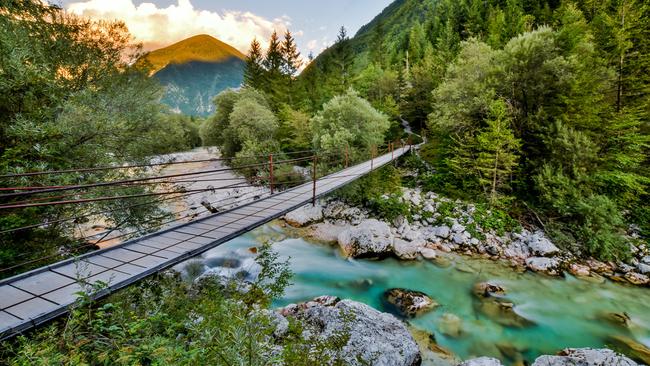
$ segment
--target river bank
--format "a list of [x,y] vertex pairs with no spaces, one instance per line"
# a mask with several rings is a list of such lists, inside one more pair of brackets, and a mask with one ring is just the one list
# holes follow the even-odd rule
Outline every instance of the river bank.
[[[646,350],[650,343],[650,316],[647,311],[650,294],[642,287],[617,284],[611,281],[591,282],[579,279],[569,274],[564,277],[553,277],[529,271],[515,272],[506,262],[442,252],[433,260],[401,260],[391,255],[381,260],[346,258],[338,246],[307,238],[308,229],[295,229],[278,220],[210,251],[192,261],[194,275],[207,272],[231,276],[237,273],[253,276],[255,272],[253,248],[265,243],[273,243],[273,248],[285,259],[290,259],[290,266],[294,274],[293,283],[274,305],[279,308],[302,303],[323,295],[329,295],[360,302],[380,311],[391,312],[384,295],[390,289],[400,288],[423,292],[439,305],[415,317],[409,318],[393,313],[409,326],[411,333],[418,342],[426,365],[455,365],[464,360],[485,356],[495,358],[506,365],[520,365],[524,361],[531,365],[541,355],[553,355],[567,348],[604,348],[618,342],[630,352],[632,348]],[[505,294],[483,298],[475,294],[474,287],[483,281],[503,287]],[[505,313],[494,303],[513,304]],[[176,269],[188,275],[184,265]],[[522,320],[520,324],[512,323],[513,319]]]
[[563,276],[566,272],[590,282],[602,282],[607,280],[641,286],[650,286],[650,248],[640,240],[630,240],[631,252],[634,256],[629,263],[617,262],[604,262],[591,258],[579,258],[567,250],[560,249],[539,229],[524,229],[499,233],[495,230],[482,227],[481,220],[476,217],[476,206],[440,197],[434,193],[404,188],[400,198],[412,214],[410,220],[403,216],[399,216],[390,222],[380,220],[371,212],[363,208],[349,206],[335,198],[319,202],[317,207],[306,206],[288,214],[284,219],[292,226],[305,228],[305,235],[324,242],[337,242],[346,257],[359,258],[394,256],[403,260],[415,260],[419,258],[434,260],[442,253],[452,252],[475,257],[508,262],[517,273],[528,270],[553,276]]

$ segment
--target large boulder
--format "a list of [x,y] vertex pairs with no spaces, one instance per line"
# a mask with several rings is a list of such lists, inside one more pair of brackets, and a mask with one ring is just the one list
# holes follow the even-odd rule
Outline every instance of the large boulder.
[[526,260],[526,266],[530,269],[536,272],[544,272],[548,273],[553,274],[560,264],[559,260],[555,258],[537,257],[533,257]]
[[347,229],[340,233],[338,237],[338,243],[346,256],[355,258],[362,257],[379,257],[387,255],[392,251],[394,238],[387,223],[373,219],[368,219],[362,221],[358,226],[354,226]]
[[353,225],[358,225],[367,215],[359,208],[355,207],[351,207],[340,201],[332,201],[325,206],[323,210],[323,214],[325,218],[338,222],[344,222],[349,223]]
[[302,320],[307,326],[303,334],[326,340],[338,335],[347,329],[349,338],[340,355],[344,365],[356,365],[369,364],[379,366],[413,366],[421,364],[421,356],[418,346],[406,327],[402,322],[390,314],[380,312],[364,304],[349,300],[339,300],[338,298],[326,296],[318,298],[306,303],[297,305],[291,305],[279,310],[281,315]]
[[624,356],[620,355],[609,349],[597,349],[583,348],[581,349],[564,349],[559,355],[555,356],[544,355],[537,358],[531,366],[615,366],[638,366],[635,362]]
[[432,299],[429,296],[422,292],[398,288],[393,288],[384,292],[384,300],[392,310],[405,317],[414,317],[431,310],[439,305]]
[[560,251],[553,243],[544,236],[543,232],[539,231],[532,233],[524,229],[520,234],[516,233],[512,233],[513,240],[509,243],[504,252],[507,258],[524,259],[531,257],[547,257],[559,253]]
[[323,220],[323,209],[319,204],[315,205],[309,204],[286,214],[284,218],[287,223],[292,226],[297,227],[303,227],[312,223],[318,222]]
[[425,242],[421,241],[407,241],[399,238],[394,240],[393,250],[395,255],[399,258],[405,260],[413,260],[417,258],[420,252],[420,249],[424,246]]
[[347,226],[339,225],[332,224],[327,222],[322,222],[310,226],[308,236],[314,239],[325,242],[337,242],[339,234],[348,228]]
[[435,236],[442,239],[448,239],[451,233],[451,229],[448,226],[444,225],[436,227],[432,229],[432,231]]
[[544,257],[545,256],[552,256],[560,251],[551,241],[547,239],[541,231],[537,231],[529,236],[528,235],[526,243],[529,249],[530,254],[536,256]]

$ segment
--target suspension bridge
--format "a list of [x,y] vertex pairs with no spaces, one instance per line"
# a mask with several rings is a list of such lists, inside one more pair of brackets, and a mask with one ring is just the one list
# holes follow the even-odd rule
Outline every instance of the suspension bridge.
[[[198,213],[195,208],[175,212],[174,219],[161,223],[168,225],[157,232],[131,239],[133,232],[116,236],[127,240],[119,244],[78,255],[72,255],[67,259],[31,270],[0,281],[0,339],[6,339],[31,329],[66,313],[76,302],[80,292],[86,292],[93,298],[98,299],[147,277],[198,255],[309,203],[315,204],[317,199],[397,159],[411,150],[413,146],[389,144],[380,156],[374,148],[367,160],[354,165],[347,151],[320,155],[316,153],[298,158],[275,161],[272,154],[267,161],[228,168],[78,185],[2,188],[0,193],[0,215],[7,211],[51,206],[88,204],[110,200],[124,201],[166,195],[157,201],[172,200],[213,190],[214,186],[168,192],[151,190],[136,194],[116,194],[105,197],[95,195],[88,198],[80,193],[96,188],[128,187],[154,185],[163,182],[219,182],[219,174],[230,174],[237,169],[265,169],[265,183],[232,182],[232,178],[222,178],[229,183],[215,189],[249,188],[238,200],[228,199],[229,209],[216,213],[209,207]],[[305,162],[311,166],[310,179],[292,181],[274,174],[282,164],[293,166]],[[90,168],[65,171],[28,173],[3,176],[13,178],[33,177],[48,174],[91,173],[98,170],[118,168]],[[322,160],[341,167],[334,174],[318,174],[317,168]],[[15,273],[23,264],[34,268],[35,261],[48,261],[52,255],[1,269],[0,273],[8,271]],[[21,235],[21,231],[35,229],[45,224],[34,224],[2,231],[6,235]],[[98,240],[87,240],[78,249],[96,248],[108,234]],[[79,217],[50,220],[47,225],[60,224],[70,221],[78,221]],[[111,210],[86,213],[81,218],[87,219],[107,214]],[[125,209],[152,203],[138,203],[121,207]],[[99,290],[88,293],[95,283],[100,285]],[[157,165],[195,163],[185,162],[153,164]],[[219,202],[210,202],[214,207],[219,206]],[[185,216],[182,211],[193,211]],[[141,166],[132,166],[128,169],[134,169]]]

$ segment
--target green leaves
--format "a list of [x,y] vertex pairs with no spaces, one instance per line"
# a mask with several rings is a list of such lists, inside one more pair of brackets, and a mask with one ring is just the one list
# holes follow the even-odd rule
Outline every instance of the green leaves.
[[314,116],[311,122],[314,148],[326,150],[339,150],[349,146],[351,154],[360,151],[369,151],[372,146],[380,146],[384,140],[384,134],[390,126],[388,119],[385,115],[377,111],[365,100],[359,97],[353,90],[349,90],[346,94],[335,97],[323,106],[323,110]]

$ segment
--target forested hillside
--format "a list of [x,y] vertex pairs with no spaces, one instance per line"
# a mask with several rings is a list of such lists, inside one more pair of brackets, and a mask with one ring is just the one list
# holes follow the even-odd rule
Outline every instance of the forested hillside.
[[233,47],[208,35],[197,35],[158,50],[153,51],[138,59],[137,66],[146,70],[165,87],[165,93],[162,99],[163,103],[169,106],[177,113],[194,116],[206,116],[214,112],[213,98],[223,90],[240,87],[243,81],[244,63],[244,55]]
[[482,201],[528,223],[545,228],[557,242],[582,254],[592,254],[605,259],[626,258],[628,249],[621,235],[632,232],[648,234],[650,212],[648,206],[648,133],[650,129],[649,59],[650,7],[644,2],[631,0],[593,1],[501,1],[401,0],[393,3],[351,39],[342,27],[335,44],[310,63],[297,79],[290,73],[265,73],[274,57],[264,56],[257,45],[249,57],[249,70],[262,69],[262,78],[247,78],[247,85],[262,90],[272,98],[274,109],[290,109],[313,116],[327,101],[352,89],[393,121],[392,131],[398,131],[397,122],[402,117],[427,135],[429,141],[421,152],[433,169],[425,184],[429,189],[454,197]]

